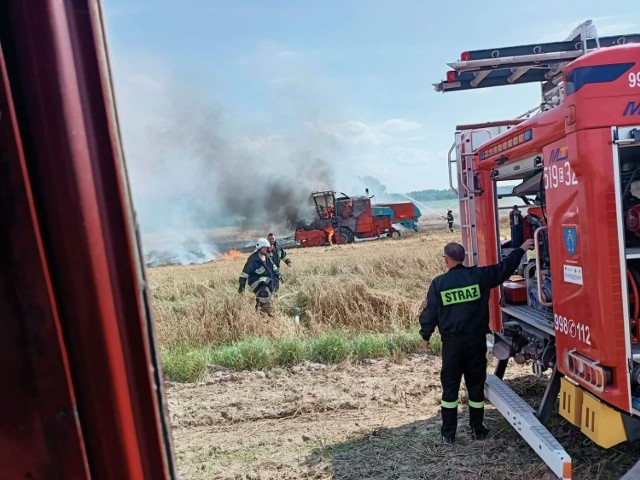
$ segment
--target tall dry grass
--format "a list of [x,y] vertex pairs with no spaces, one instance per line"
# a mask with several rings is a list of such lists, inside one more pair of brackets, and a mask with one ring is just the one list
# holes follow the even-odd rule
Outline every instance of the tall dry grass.
[[[254,296],[249,292],[237,294],[238,276],[243,267],[246,257],[195,266],[154,268],[148,271],[157,335],[161,347],[166,348],[188,345],[193,347],[226,345],[252,337],[280,338],[285,337],[311,337],[334,331],[352,332],[391,333],[417,328],[417,318],[429,284],[433,277],[443,272],[442,248],[447,242],[459,240],[459,234],[437,233],[408,235],[400,239],[389,239],[339,246],[290,250],[294,268],[283,267],[284,279],[275,306],[274,318],[269,318],[254,312]],[[300,312],[300,326],[293,321],[294,314]]]

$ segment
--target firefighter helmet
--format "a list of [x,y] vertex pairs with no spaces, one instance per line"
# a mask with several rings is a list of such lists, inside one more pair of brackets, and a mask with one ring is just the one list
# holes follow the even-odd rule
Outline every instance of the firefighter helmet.
[[261,238],[256,242],[256,246],[254,252],[260,251],[258,250],[263,247],[267,247],[267,248],[271,246],[270,242],[265,238]]

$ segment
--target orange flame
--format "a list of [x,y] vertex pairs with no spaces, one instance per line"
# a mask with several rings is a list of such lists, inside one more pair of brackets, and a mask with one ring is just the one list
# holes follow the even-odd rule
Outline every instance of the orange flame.
[[335,233],[333,228],[332,226],[328,226],[324,229],[327,236],[327,237],[329,245],[333,245],[334,233]]
[[238,251],[239,250],[232,249],[220,255],[219,260],[230,260],[238,257],[242,255],[242,252]]

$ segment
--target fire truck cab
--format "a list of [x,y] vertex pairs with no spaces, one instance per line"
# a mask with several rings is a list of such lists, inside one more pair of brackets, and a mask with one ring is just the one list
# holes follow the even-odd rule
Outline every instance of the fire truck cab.
[[[491,294],[490,327],[493,333],[493,355],[499,360],[495,375],[487,376],[486,395],[562,479],[571,477],[571,458],[544,427],[559,395],[559,413],[597,444],[605,448],[640,437],[640,193],[640,44],[638,35],[598,38],[593,25],[587,20],[564,42],[464,52],[444,81],[436,85],[436,90],[449,91],[528,82],[543,82],[543,100],[538,113],[510,121],[458,126],[449,158],[451,186],[459,195],[463,243],[467,251],[466,265],[492,265],[527,238],[535,238],[535,254],[525,257],[515,277]],[[551,372],[545,393],[536,413],[501,381],[510,358],[519,363],[530,362],[536,375]],[[503,212],[519,207],[506,228]]]

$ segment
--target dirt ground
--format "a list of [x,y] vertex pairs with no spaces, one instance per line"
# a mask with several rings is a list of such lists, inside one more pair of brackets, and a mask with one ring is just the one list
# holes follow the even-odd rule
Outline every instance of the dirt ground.
[[[348,362],[335,366],[312,364],[266,372],[231,372],[213,367],[207,381],[196,384],[167,384],[167,390],[178,470],[182,479],[470,479],[555,478],[541,461],[491,406],[487,407],[486,424],[492,432],[485,442],[472,442],[466,430],[466,407],[461,408],[457,443],[451,447],[439,444],[439,356],[417,355],[408,358],[376,360],[355,364]],[[617,479],[630,468],[640,456],[640,446],[626,444],[606,451],[597,447],[559,417],[555,417],[550,428],[573,458],[574,478],[591,479]],[[546,380],[530,376],[528,368],[515,366],[506,371],[509,385],[525,398],[540,398]]]

